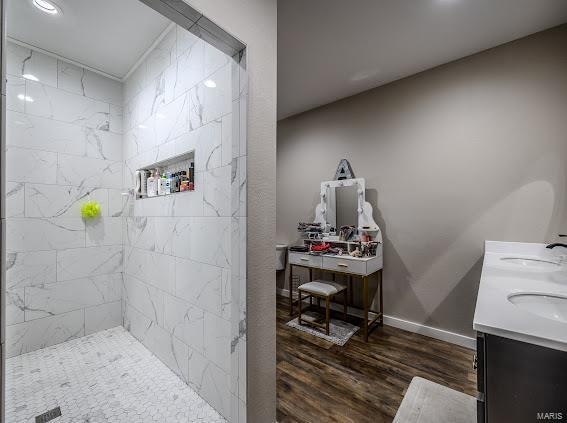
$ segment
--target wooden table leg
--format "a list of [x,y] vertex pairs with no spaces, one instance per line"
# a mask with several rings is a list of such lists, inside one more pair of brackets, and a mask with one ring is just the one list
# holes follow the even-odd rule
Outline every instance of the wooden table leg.
[[298,304],[298,321],[299,325],[302,325],[302,314],[301,297],[301,292],[298,288],[298,295],[299,299]]
[[325,313],[325,321],[326,335],[329,335],[330,329],[330,296],[327,296],[325,300],[325,304],[326,308]]
[[348,298],[347,291],[346,288],[343,292],[343,305],[344,317],[344,321],[347,322],[348,320],[348,309],[347,300]]
[[363,330],[364,338],[365,342],[368,342],[368,324],[369,304],[369,300],[368,277],[363,275]]
[[353,298],[353,292],[352,279],[352,275],[348,275],[348,286],[347,288],[350,299],[348,300],[350,305],[354,305]]
[[384,320],[383,301],[383,271],[381,268],[380,273],[380,294],[379,292],[380,300],[380,310],[381,316],[379,322],[380,326],[383,326]]
[[290,310],[290,316],[293,316],[293,284],[292,279],[293,281],[292,272],[293,266],[294,265],[290,264],[289,277],[289,290]]

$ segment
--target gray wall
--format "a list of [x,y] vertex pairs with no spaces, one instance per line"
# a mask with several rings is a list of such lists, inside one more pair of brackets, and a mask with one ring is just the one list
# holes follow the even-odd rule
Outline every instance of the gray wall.
[[276,140],[277,16],[277,0],[249,0],[245,2],[230,0],[184,0],[231,34],[246,44],[248,78],[249,82],[247,132],[248,157],[247,166],[248,203],[247,230],[247,387],[247,416],[250,423],[261,423],[276,422],[276,379],[275,298],[273,286],[275,271],[274,253],[276,217]]
[[[553,239],[562,226],[565,231],[567,184],[567,25],[563,25],[302,114],[278,122],[277,167],[277,241],[291,244],[298,240],[296,222],[313,219],[321,180],[332,179],[339,159],[348,158],[357,176],[367,179],[367,198],[374,207],[374,216],[384,233],[384,304],[388,315],[470,336],[476,296],[482,263],[483,241],[487,239],[542,242]],[[284,275],[279,275],[278,286],[284,288]]]

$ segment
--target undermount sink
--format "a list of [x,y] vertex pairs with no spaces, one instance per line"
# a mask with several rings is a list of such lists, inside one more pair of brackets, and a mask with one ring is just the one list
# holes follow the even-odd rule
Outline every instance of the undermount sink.
[[551,294],[535,293],[517,293],[508,296],[508,301],[520,308],[535,315],[558,322],[567,323],[567,296]]
[[509,263],[528,268],[535,270],[557,270],[561,267],[560,263],[544,259],[539,258],[519,257],[503,257],[499,260]]

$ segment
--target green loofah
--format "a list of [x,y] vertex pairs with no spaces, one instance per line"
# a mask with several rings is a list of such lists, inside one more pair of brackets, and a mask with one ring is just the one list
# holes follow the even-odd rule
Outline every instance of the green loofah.
[[100,204],[94,201],[89,201],[85,203],[84,203],[81,208],[81,214],[84,219],[93,219],[99,216],[101,211]]

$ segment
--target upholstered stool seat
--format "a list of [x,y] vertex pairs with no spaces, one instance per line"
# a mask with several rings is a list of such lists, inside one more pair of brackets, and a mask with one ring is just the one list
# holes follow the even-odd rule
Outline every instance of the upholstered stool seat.
[[346,289],[346,287],[338,283],[329,281],[316,280],[311,282],[305,283],[299,286],[298,289],[309,293],[317,294],[321,296],[325,296],[334,295]]
[[[329,335],[330,315],[330,301],[336,294],[343,293],[344,299],[344,318],[347,319],[347,287],[334,281],[316,280],[301,285],[298,287],[299,299],[299,310],[298,323],[303,326],[302,317],[302,300],[309,298],[311,302],[312,297],[325,300],[325,330],[327,335]],[[321,327],[324,325],[314,322],[305,322],[305,324]],[[303,292],[307,294],[305,297],[302,296]]]

